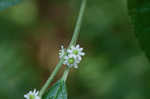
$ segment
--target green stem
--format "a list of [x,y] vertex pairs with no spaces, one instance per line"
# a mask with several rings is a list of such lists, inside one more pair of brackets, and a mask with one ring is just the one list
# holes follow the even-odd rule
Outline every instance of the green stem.
[[66,70],[65,70],[63,75],[61,79],[62,81],[66,82],[70,69],[68,66]]
[[51,83],[53,79],[56,75],[63,63],[64,59],[63,57],[56,66],[56,67],[52,73],[51,75],[43,86],[40,91],[39,96],[42,97],[42,96],[45,92],[48,87]]
[[[76,44],[79,34],[82,22],[83,16],[84,14],[87,1],[88,0],[82,0],[82,1],[79,14],[75,28],[73,34],[73,36],[68,48],[69,48],[73,45],[77,45]],[[70,68],[67,68],[64,73],[62,77],[62,80],[63,78],[65,82],[66,81],[70,70]]]
[[79,34],[81,26],[84,13],[86,5],[87,0],[82,0],[82,1],[79,14],[78,17],[75,28],[74,30],[72,39],[69,45],[69,49],[72,45],[75,45],[77,41]]
[[[82,2],[79,14],[75,28],[74,33],[73,31],[73,36],[68,48],[72,47],[71,46],[76,44],[79,34],[82,21],[82,19],[84,12],[87,0],[82,0]],[[64,59],[64,57],[63,57],[56,66],[54,70],[51,75],[43,86],[40,91],[39,96],[42,97],[42,96],[45,92],[48,87],[51,83],[53,79],[54,78],[61,67],[63,63]],[[71,69],[67,68],[64,73],[63,78],[65,82],[66,80],[68,75],[70,70]]]

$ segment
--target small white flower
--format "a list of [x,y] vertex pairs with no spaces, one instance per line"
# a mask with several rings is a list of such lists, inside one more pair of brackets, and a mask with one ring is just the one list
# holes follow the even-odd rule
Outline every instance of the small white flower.
[[64,46],[62,44],[61,49],[60,51],[59,49],[59,58],[62,58],[64,56],[65,52]]
[[25,95],[24,96],[25,99],[40,99],[39,95],[38,97],[39,91],[35,91],[37,90],[35,88],[33,92],[32,91],[28,91],[30,92]]
[[81,55],[82,56],[86,55],[85,54],[83,51],[83,48],[80,48],[79,44],[75,46],[71,46],[71,48],[67,50],[68,55],[69,54],[72,54],[76,56],[79,61],[83,60],[82,59]]
[[71,48],[67,49],[68,50],[64,49],[64,46],[61,46],[61,50],[59,50],[59,58],[62,58],[64,55],[64,60],[63,64],[69,66],[67,67],[71,67],[78,68],[78,65],[82,59],[82,55],[83,56],[86,54],[83,52],[83,48],[80,48],[79,44],[75,46],[71,46]]
[[70,55],[64,57],[64,64],[68,66],[69,67],[79,68],[78,67],[78,63],[81,61],[78,61],[76,56],[72,54],[68,54]]

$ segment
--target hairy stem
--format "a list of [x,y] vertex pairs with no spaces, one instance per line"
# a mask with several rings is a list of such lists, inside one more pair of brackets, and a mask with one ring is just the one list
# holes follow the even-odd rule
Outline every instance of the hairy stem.
[[[87,0],[82,0],[81,6],[79,14],[75,28],[74,33],[73,31],[73,36],[68,48],[72,47],[71,46],[76,44],[79,34],[81,25],[84,12]],[[42,96],[45,92],[48,87],[51,83],[53,79],[54,78],[61,67],[63,63],[64,59],[64,57],[63,57],[56,66],[54,70],[51,75],[43,86],[40,91],[39,96],[42,97]],[[61,77],[65,80],[63,81],[66,81],[68,75],[70,70],[71,69],[67,68],[64,73],[63,77]]]

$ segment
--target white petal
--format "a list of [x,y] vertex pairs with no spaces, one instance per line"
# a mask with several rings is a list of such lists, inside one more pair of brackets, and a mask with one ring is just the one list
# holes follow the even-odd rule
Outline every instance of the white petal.
[[78,60],[81,61],[82,59],[82,57],[80,56],[78,56]]
[[83,51],[83,48],[80,48],[79,51]]
[[35,94],[36,93],[36,89],[34,89],[33,93]]
[[77,65],[73,67],[77,69],[79,67]]
[[68,59],[71,58],[75,57],[73,55],[75,54],[70,54],[69,56],[68,54]]
[[29,94],[32,94],[32,91],[29,91]]
[[68,58],[68,56],[66,56],[63,58],[67,60]]
[[37,96],[39,94],[38,90],[35,94]]
[[77,48],[81,47],[80,46],[79,43],[76,47]]
[[61,45],[61,49],[64,49],[64,47],[65,46]]
[[83,56],[86,54],[83,52],[81,53],[79,54]]
[[72,54],[72,58],[76,59],[77,57],[77,55]]
[[29,97],[27,96],[29,95],[24,95],[25,98]]
[[72,53],[73,51],[69,49],[67,51],[68,53]]

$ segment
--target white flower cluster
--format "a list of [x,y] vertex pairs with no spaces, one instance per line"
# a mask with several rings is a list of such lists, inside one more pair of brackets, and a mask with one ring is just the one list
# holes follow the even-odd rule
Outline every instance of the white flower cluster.
[[66,50],[65,50],[63,46],[61,46],[61,50],[60,51],[59,56],[61,59],[64,55],[64,63],[62,64],[69,66],[67,67],[71,67],[78,68],[78,65],[82,59],[82,55],[83,56],[86,54],[83,52],[83,48],[80,48],[79,44],[75,46],[71,46],[71,48],[70,48]]
[[24,96],[25,99],[40,99],[39,95],[38,97],[39,91],[35,91],[37,90],[35,88],[33,92],[32,91],[28,91],[30,92],[25,95]]
[[[66,66],[71,67],[78,68],[78,65],[82,59],[82,55],[83,56],[86,54],[83,52],[83,48],[80,48],[79,44],[75,46],[70,46],[72,47],[66,50],[63,45],[62,47],[61,45],[61,50],[59,50],[59,58],[62,58],[63,56],[64,60],[63,64],[68,65]],[[39,91],[35,91],[37,90],[35,88],[34,91],[29,91],[29,93],[25,94],[24,97],[26,99],[41,99],[39,96]]]

